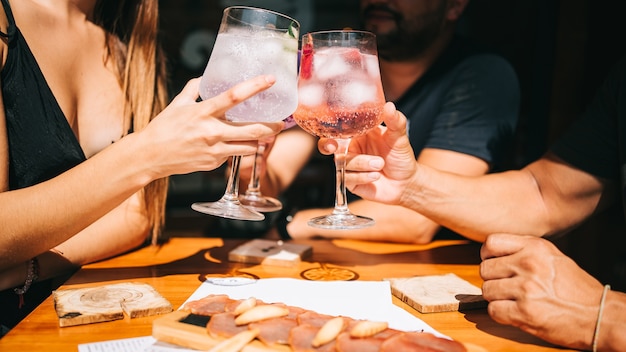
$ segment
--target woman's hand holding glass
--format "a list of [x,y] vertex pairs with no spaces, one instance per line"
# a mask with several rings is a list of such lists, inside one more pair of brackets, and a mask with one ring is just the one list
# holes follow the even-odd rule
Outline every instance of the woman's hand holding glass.
[[190,80],[184,88],[160,114],[143,130],[130,135],[132,139],[140,137],[146,146],[140,150],[144,153],[150,153],[145,164],[156,179],[174,174],[183,174],[199,171],[209,171],[218,168],[233,154],[245,155],[254,154],[258,139],[270,137],[280,132],[283,126],[283,122],[236,124],[225,120],[225,112],[245,100],[271,87],[275,81],[273,76],[264,75],[247,80],[208,100],[197,102],[199,78]]
[[[276,84],[270,89],[227,111],[226,118],[232,122],[280,121],[292,114],[297,105],[297,59],[299,27],[298,22],[287,16],[271,11],[252,7],[234,6],[225,9],[217,38],[200,84],[200,95],[204,100],[219,94],[232,85],[259,74],[273,74],[276,78]],[[194,210],[211,215],[240,220],[262,220],[266,217],[261,213],[243,206],[239,199],[239,166],[242,154],[233,154],[230,173],[224,195],[218,201],[191,204]]]

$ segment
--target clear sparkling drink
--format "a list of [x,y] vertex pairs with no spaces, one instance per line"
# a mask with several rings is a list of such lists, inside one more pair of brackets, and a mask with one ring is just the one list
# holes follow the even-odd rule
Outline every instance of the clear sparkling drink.
[[377,55],[362,53],[357,48],[337,47],[318,48],[315,52],[304,46],[302,52],[298,92],[299,98],[298,107],[293,116],[299,125],[309,133],[320,137],[345,139],[354,137],[365,133],[381,123],[381,115],[385,100],[380,81],[380,74]]
[[274,122],[283,120],[295,110],[297,105],[297,95],[293,93],[297,88],[297,57],[298,41],[288,33],[254,32],[245,29],[218,34],[213,50],[200,83],[200,95],[202,99],[207,99],[223,92],[238,83],[262,74],[270,74],[275,76],[276,82],[272,87],[250,98],[227,111],[226,116],[230,121],[239,122]]

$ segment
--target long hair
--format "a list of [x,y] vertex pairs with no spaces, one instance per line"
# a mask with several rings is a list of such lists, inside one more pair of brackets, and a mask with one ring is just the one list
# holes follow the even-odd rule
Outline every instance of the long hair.
[[[126,99],[124,108],[125,126],[130,126],[128,133],[145,128],[152,118],[164,109],[168,102],[166,68],[165,56],[158,42],[158,0],[98,0],[94,13],[94,22],[104,28],[107,34],[106,42],[108,54],[107,58],[112,60],[117,70],[118,78]],[[165,207],[168,183],[168,178],[162,178],[152,182],[143,189],[142,196],[150,223],[152,243],[156,245],[165,217]]]

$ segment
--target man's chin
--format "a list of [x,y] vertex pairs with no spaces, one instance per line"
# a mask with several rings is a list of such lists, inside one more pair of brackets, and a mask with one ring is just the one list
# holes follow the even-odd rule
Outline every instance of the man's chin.
[[388,20],[377,20],[375,21],[368,21],[365,26],[365,29],[377,35],[386,35],[392,33],[397,30],[397,28],[394,21]]

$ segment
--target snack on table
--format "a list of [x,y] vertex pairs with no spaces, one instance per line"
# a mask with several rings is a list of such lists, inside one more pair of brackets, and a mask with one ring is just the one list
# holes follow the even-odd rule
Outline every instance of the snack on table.
[[[336,351],[340,352],[357,351],[418,351],[449,352],[466,351],[465,347],[459,342],[424,332],[407,332],[390,328],[386,322],[379,322],[320,314],[313,311],[278,303],[267,303],[253,298],[238,300],[232,299],[225,295],[207,295],[202,299],[186,302],[177,313],[177,317],[192,314],[198,316],[204,316],[209,320],[205,328],[196,331],[204,341],[204,349],[215,348],[218,344],[219,351],[259,351],[263,350],[294,351]],[[182,336],[187,332],[176,335],[170,328],[171,340],[161,332],[156,334],[156,325],[153,334],[156,338],[188,347],[199,348],[198,344],[187,343]],[[213,346],[206,348],[207,342]],[[232,345],[232,349],[223,348]]]

